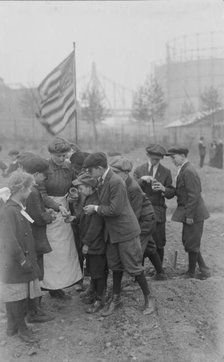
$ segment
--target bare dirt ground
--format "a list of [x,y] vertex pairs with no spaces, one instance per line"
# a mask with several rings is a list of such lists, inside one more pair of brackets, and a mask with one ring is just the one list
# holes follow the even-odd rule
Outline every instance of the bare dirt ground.
[[[140,290],[130,277],[125,276],[123,283],[123,305],[116,314],[106,318],[101,317],[100,312],[95,315],[88,315],[85,311],[87,306],[81,303],[78,293],[71,288],[70,292],[73,299],[67,302],[55,301],[46,294],[43,299],[43,307],[56,317],[49,323],[32,325],[41,341],[33,346],[25,345],[16,337],[5,337],[5,320],[3,316],[0,321],[0,361],[9,362],[13,361],[24,362],[69,362],[73,361],[82,362],[127,362],[131,361],[148,362],[219,362],[224,361],[224,253],[223,201],[224,196],[223,183],[224,170],[211,169],[206,165],[202,170],[198,170],[202,181],[204,198],[208,206],[211,216],[205,223],[201,252],[210,268],[212,276],[208,280],[188,279],[183,279],[181,273],[187,269],[187,257],[181,244],[181,224],[170,222],[170,212],[175,208],[175,199],[168,202],[167,241],[164,266],[169,277],[168,281],[154,281],[151,275],[152,267],[150,263],[146,262],[146,273],[155,302],[156,309],[155,313],[149,316],[143,316],[141,308],[143,303],[143,299]],[[129,158],[133,160],[135,164],[144,161],[144,150],[139,150],[129,154]],[[176,269],[173,269],[174,251],[178,252]],[[174,176],[176,171],[168,159],[165,163],[171,168]],[[197,168],[196,158],[192,155],[193,160]],[[2,185],[6,184],[3,179]]]

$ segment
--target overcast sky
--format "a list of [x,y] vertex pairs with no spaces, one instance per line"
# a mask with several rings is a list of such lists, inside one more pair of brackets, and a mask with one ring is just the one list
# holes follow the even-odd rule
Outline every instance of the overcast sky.
[[224,31],[224,0],[156,0],[154,1],[104,1],[83,2],[37,1],[14,1],[0,2],[0,75],[7,84],[38,85],[47,74],[72,51],[74,40],[76,44],[76,50],[77,78],[89,73],[92,61],[96,62],[97,68],[100,73],[132,89],[139,85],[150,71],[151,63],[165,58],[165,44],[167,40],[187,34],[215,31]]

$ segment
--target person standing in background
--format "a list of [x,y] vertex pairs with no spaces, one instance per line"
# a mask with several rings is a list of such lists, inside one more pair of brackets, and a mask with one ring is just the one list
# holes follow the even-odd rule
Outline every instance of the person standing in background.
[[200,168],[202,168],[204,164],[204,161],[206,153],[206,147],[204,143],[204,136],[203,138],[201,135],[200,140],[198,144],[199,154],[200,158],[200,162],[199,164]]
[[210,275],[209,269],[205,263],[200,251],[201,240],[203,231],[204,220],[208,218],[209,214],[202,198],[201,193],[201,181],[195,169],[189,162],[187,157],[188,153],[188,149],[183,146],[174,146],[168,150],[168,155],[172,158],[173,162],[178,168],[176,184],[177,207],[172,216],[172,220],[183,224],[182,235],[182,240],[185,250],[188,254],[188,270],[185,275],[186,278],[195,278],[195,273],[196,265],[198,262],[200,273],[200,278],[203,279],[208,278]]
[[220,169],[224,168],[223,167],[223,143],[221,139],[220,139],[217,145],[216,150],[216,167]]
[[166,242],[166,233],[165,229],[166,215],[166,207],[165,198],[170,199],[174,197],[175,193],[175,189],[172,185],[172,178],[170,170],[159,163],[166,153],[166,149],[162,146],[158,144],[150,144],[146,149],[147,158],[148,158],[147,162],[135,168],[133,176],[138,182],[143,191],[147,196],[151,202],[153,206],[155,212],[156,218],[156,228],[152,235],[157,247],[157,252],[159,255],[162,264],[163,263],[164,253],[164,249]]
[[[0,161],[0,169],[2,172],[3,173],[7,168],[7,167],[6,163],[1,160]],[[2,151],[2,147],[0,144],[0,153]]]

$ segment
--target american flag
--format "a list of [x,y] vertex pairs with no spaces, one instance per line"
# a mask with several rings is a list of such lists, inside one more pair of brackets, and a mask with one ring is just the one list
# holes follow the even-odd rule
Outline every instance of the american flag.
[[70,55],[49,74],[41,83],[38,88],[39,95],[40,99],[40,108],[39,106],[40,113],[39,115],[41,122],[51,134],[55,135],[62,131],[69,122],[73,119],[75,119],[76,107],[75,85],[76,79],[75,80],[74,63],[74,50]]

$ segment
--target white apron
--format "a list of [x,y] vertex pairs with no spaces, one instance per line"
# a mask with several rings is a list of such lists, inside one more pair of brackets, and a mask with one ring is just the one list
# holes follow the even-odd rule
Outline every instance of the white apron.
[[[63,218],[60,212],[59,212],[56,219],[52,223],[47,225],[47,237],[51,246],[52,250],[51,252],[44,255],[44,278],[41,284],[42,287],[50,290],[61,289],[70,286],[78,281],[82,278],[82,274],[79,262],[78,255],[75,244],[73,231],[70,223],[65,223]],[[65,195],[64,197],[52,197],[54,200],[67,208],[67,203]]]

